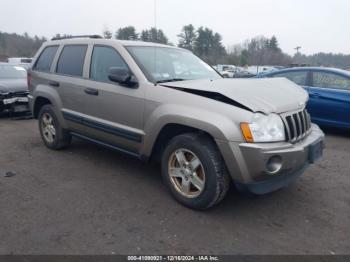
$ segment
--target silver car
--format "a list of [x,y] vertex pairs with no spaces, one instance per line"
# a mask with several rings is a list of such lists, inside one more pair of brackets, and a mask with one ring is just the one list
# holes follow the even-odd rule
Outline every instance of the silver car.
[[27,73],[25,69],[19,66],[10,65],[6,63],[0,63],[0,113],[5,110],[12,113],[27,112],[28,110],[28,98]]
[[225,196],[231,184],[242,190],[257,194],[265,194],[286,186],[303,172],[322,155],[324,135],[318,127],[310,122],[310,117],[305,108],[308,98],[307,93],[297,85],[284,78],[268,79],[224,79],[208,65],[187,50],[160,44],[103,39],[94,36],[68,39],[56,39],[43,44],[34,59],[33,68],[29,70],[30,106],[34,116],[39,120],[39,128],[43,141],[47,147],[57,150],[69,146],[72,135],[130,155],[145,161],[154,160],[160,162],[163,179],[175,199],[186,206],[197,209],[206,209],[220,202]]

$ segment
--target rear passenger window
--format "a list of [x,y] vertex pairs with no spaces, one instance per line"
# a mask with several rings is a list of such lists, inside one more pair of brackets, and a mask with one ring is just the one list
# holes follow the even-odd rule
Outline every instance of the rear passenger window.
[[72,76],[82,76],[86,52],[87,50],[87,45],[66,45],[61,53],[57,66],[56,72],[59,74],[67,75]]
[[45,72],[49,72],[51,67],[51,65],[56,54],[58,47],[59,46],[48,46],[43,50],[35,64],[34,68],[32,69]]
[[350,79],[346,78],[342,76],[331,73],[323,72],[313,72],[313,82],[312,86],[314,87],[329,88],[335,89],[350,90]]
[[277,74],[276,74],[272,77],[284,77],[290,80],[299,85],[306,85],[307,71],[298,71],[294,72],[288,72]]
[[90,72],[90,79],[97,81],[106,82],[111,82],[108,77],[109,71],[111,67],[116,67],[128,69],[128,67],[118,52],[114,49],[110,47],[99,46],[95,46],[93,50]]

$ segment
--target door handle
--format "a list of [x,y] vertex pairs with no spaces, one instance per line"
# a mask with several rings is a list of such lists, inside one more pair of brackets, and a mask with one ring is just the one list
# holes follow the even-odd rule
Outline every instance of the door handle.
[[99,92],[97,89],[90,88],[86,88],[85,90],[84,88],[84,92],[87,94],[91,95],[98,96]]
[[60,86],[59,82],[53,81],[51,81],[50,80],[49,85],[55,87],[59,87]]

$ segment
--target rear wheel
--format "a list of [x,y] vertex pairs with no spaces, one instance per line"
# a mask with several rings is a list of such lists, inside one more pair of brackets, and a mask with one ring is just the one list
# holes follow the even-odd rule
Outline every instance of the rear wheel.
[[229,189],[230,179],[221,155],[212,139],[204,134],[191,133],[177,136],[170,141],[165,150],[162,157],[162,177],[175,199],[185,206],[196,209],[206,209],[220,202],[224,197]]
[[39,128],[42,139],[46,146],[51,149],[58,150],[67,147],[71,142],[71,136],[68,131],[62,128],[54,111],[52,105],[48,104],[43,106],[40,111],[38,116],[39,124]]

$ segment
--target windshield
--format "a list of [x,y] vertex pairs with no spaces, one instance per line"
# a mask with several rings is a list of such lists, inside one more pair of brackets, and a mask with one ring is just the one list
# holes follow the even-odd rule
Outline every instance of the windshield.
[[203,61],[188,51],[179,49],[162,47],[141,47],[131,46],[126,48],[133,57],[144,73],[150,82],[156,83],[187,80],[200,79],[217,79],[222,78],[216,71]]
[[26,71],[24,68],[17,66],[4,65],[0,65],[0,79],[19,79],[26,78],[27,74],[26,75]]

